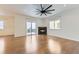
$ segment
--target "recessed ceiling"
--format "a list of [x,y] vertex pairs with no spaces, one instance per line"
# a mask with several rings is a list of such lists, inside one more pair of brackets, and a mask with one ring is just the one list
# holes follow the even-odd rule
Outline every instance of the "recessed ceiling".
[[[36,9],[39,9],[42,8],[40,7],[40,4],[9,4],[9,5],[0,5],[0,9],[4,10],[4,11],[9,11],[7,13],[15,13],[15,14],[28,15],[28,16],[32,16],[32,17],[40,17],[41,18],[41,17],[49,17],[49,16],[52,16],[60,12],[65,10],[65,9],[71,8],[72,6],[74,6],[74,5],[64,5],[64,4],[56,4],[52,7],[50,9],[53,9],[54,7],[55,11],[52,11],[52,14],[48,14],[47,16],[46,15],[43,15],[41,16],[39,14],[37,15],[37,12],[36,12],[37,10]],[[43,4],[43,7],[45,8],[49,6],[49,4]],[[76,5],[75,6],[76,6]]]

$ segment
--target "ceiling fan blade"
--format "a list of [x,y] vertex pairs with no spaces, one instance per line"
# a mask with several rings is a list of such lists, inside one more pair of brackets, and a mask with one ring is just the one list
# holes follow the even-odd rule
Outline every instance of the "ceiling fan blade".
[[53,6],[51,5],[49,6],[44,10],[50,9],[49,8]]
[[55,11],[55,9],[51,9],[53,10],[46,10],[49,11]]
[[45,12],[44,14],[47,16]]
[[42,11],[38,9],[37,9],[35,10]]
[[47,12],[47,14],[53,14],[48,12]]
[[37,13],[36,15],[40,14],[41,13]]
[[41,5],[41,10],[43,10],[42,3]]
[[45,12],[48,14],[53,14],[48,11]]

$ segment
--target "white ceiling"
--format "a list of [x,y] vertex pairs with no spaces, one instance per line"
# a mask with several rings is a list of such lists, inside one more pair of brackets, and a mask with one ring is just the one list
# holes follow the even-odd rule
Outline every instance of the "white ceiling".
[[[79,6],[79,5],[75,5],[71,4],[73,5],[68,4],[70,5],[66,4],[68,5],[64,4],[66,5],[62,4],[56,4],[52,7],[50,9],[56,8],[54,9],[56,10],[51,13],[53,14],[48,14],[47,16],[43,15],[44,16],[40,16],[40,14],[36,15],[37,14],[36,10],[37,11],[36,9],[40,9],[40,5],[38,4],[9,4],[7,5],[0,5],[0,15],[9,15],[10,13],[10,16],[13,12],[13,14],[17,14],[26,15],[34,17],[48,17],[54,15],[67,9],[73,8]],[[49,6],[48,4],[44,4],[43,7],[45,8]]]

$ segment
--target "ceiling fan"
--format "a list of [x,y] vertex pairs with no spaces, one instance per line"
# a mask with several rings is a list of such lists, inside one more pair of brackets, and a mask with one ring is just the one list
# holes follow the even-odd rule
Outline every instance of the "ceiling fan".
[[55,9],[51,9],[51,10],[49,9],[53,6],[51,5],[50,5],[46,8],[44,8],[42,4],[40,5],[41,9],[36,9],[38,13],[36,14],[40,14],[41,17],[43,14],[47,16],[47,14],[52,14],[51,11],[55,11]]

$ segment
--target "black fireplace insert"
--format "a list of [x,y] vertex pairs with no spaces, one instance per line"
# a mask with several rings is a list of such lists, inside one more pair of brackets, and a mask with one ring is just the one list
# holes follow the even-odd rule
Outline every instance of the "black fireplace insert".
[[47,27],[38,27],[38,35],[47,35]]

